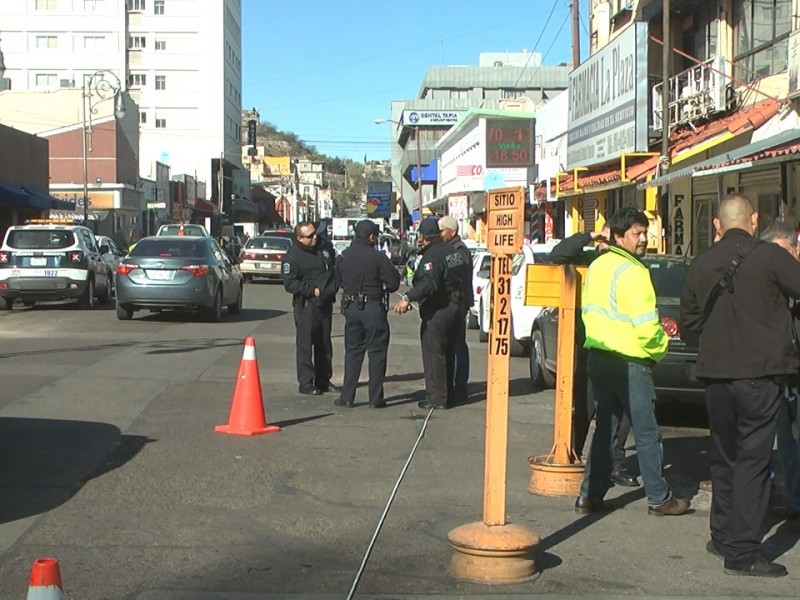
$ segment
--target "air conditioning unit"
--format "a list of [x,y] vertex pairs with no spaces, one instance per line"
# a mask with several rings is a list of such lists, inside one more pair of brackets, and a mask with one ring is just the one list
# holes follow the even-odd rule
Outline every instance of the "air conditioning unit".
[[74,88],[75,86],[75,82],[74,80],[66,79],[60,79],[59,87],[62,88]]

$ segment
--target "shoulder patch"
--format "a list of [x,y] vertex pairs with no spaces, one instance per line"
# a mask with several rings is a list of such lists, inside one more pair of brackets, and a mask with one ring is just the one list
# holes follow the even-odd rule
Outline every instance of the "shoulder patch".
[[322,254],[326,259],[329,259],[330,258],[330,254],[329,254],[328,250],[324,250],[323,249]]
[[282,267],[282,271],[285,275],[286,274],[290,273],[291,268],[290,263],[286,262],[284,262]]
[[428,271],[434,270],[433,269],[433,264],[432,262],[428,262],[423,265],[423,270]]

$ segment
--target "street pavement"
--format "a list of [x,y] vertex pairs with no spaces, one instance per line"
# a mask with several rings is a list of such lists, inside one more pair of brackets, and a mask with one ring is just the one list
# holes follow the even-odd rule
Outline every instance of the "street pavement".
[[[299,397],[294,372],[294,329],[289,298],[280,285],[258,282],[246,285],[244,314],[213,324],[199,322],[190,315],[138,313],[132,322],[119,322],[109,307],[86,313],[66,303],[0,313],[0,598],[24,598],[31,560],[51,555],[59,559],[67,599],[185,600],[345,599],[391,492],[417,438],[426,413],[415,406],[423,387],[416,312],[390,317],[392,336],[386,392],[390,407],[379,411],[366,407],[365,369],[355,409],[333,407],[334,396]],[[451,554],[446,534],[457,526],[482,519],[486,348],[471,331],[472,375],[470,402],[447,412],[434,412],[378,537],[354,597],[368,599],[493,598],[673,598],[796,597],[796,575],[800,573],[796,530],[776,520],[770,523],[768,552],[788,567],[791,576],[776,580],[725,576],[719,560],[707,554],[709,493],[698,491],[697,481],[707,478],[707,436],[701,407],[675,403],[660,408],[668,479],[678,493],[692,498],[694,514],[675,518],[648,517],[642,488],[611,489],[625,508],[606,515],[577,516],[572,509],[573,498],[544,498],[528,493],[528,456],[548,453],[552,444],[553,391],[531,394],[526,358],[511,359],[506,513],[509,522],[519,523],[542,537],[535,556],[541,574],[533,584],[485,587],[456,581],[446,573]],[[255,336],[268,422],[282,426],[280,433],[251,437],[216,434],[213,426],[226,422],[245,336]],[[341,382],[343,320],[337,312],[334,321],[335,381]]]

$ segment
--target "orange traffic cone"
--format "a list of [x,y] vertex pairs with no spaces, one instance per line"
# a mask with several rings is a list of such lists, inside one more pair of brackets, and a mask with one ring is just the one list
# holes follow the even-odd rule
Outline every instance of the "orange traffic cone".
[[65,600],[59,566],[57,559],[53,558],[41,558],[33,561],[30,574],[27,600]]
[[245,339],[245,346],[236,384],[227,425],[219,425],[215,427],[215,432],[240,435],[255,435],[280,431],[280,426],[267,426],[265,415],[258,367],[255,348],[255,341],[252,336]]

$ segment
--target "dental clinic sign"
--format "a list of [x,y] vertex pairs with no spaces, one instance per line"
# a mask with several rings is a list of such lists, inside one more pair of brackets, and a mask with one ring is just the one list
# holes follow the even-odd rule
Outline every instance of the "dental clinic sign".
[[567,145],[567,169],[597,164],[614,160],[623,154],[648,150],[648,95],[647,52],[648,42],[647,23],[636,22],[569,74],[568,136]]

